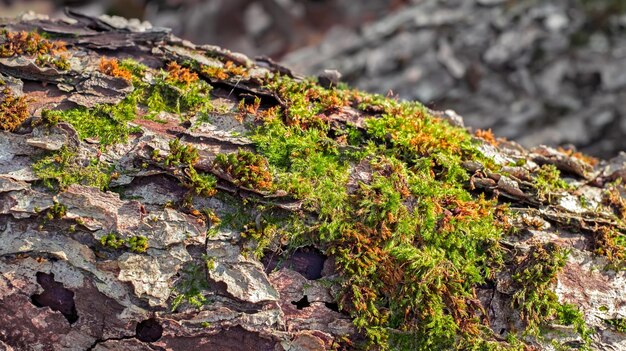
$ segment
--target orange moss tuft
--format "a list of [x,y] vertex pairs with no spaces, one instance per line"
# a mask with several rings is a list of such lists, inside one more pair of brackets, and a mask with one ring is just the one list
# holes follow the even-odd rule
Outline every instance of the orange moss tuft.
[[16,97],[10,89],[4,88],[0,96],[2,96],[2,100],[0,103],[0,129],[10,131],[14,130],[29,116],[28,105],[28,100],[25,96]]
[[614,230],[608,227],[603,226],[596,229],[593,243],[594,253],[600,255],[605,256],[611,263],[618,264],[626,260],[626,250],[623,246],[619,244],[619,236],[621,235]]
[[3,31],[2,34],[6,40],[0,45],[0,57],[8,57],[25,54],[30,55],[43,54],[57,54],[66,51],[65,43],[61,41],[50,41],[45,39],[35,32],[17,32]]
[[477,129],[474,133],[475,136],[481,139],[494,146],[498,146],[499,142],[495,137],[491,129],[484,130],[480,129]]
[[99,64],[99,71],[104,74],[109,76],[122,78],[130,82],[132,78],[132,73],[126,69],[120,67],[117,59],[113,58],[109,59],[102,57]]
[[168,63],[166,69],[168,73],[167,81],[183,83],[188,86],[192,83],[198,81],[198,75],[194,72],[190,71],[188,68],[180,66],[177,62],[171,61],[173,62]]
[[562,147],[558,147],[558,151],[565,154],[570,157],[584,162],[592,166],[593,166],[597,165],[599,161],[598,159],[588,155],[586,155],[580,152],[575,152],[577,151],[569,149],[565,149]]
[[218,80],[224,80],[234,76],[241,77],[247,77],[248,75],[246,68],[239,66],[235,65],[232,61],[227,61],[223,67],[210,66],[202,65],[200,71],[205,75],[210,78]]

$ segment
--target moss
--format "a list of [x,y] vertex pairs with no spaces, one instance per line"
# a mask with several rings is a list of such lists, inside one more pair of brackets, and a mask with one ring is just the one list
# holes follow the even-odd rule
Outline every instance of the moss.
[[[562,249],[558,246],[552,243],[535,246],[527,256],[518,264],[515,272],[512,277],[513,282],[517,284],[517,289],[513,296],[513,305],[520,310],[522,319],[528,324],[528,333],[539,335],[539,327],[544,321],[552,319],[556,316],[559,311],[560,307],[556,294],[550,290],[551,286],[555,281],[558,273],[566,263],[568,251]],[[562,316],[565,311],[561,310]]]
[[3,130],[12,131],[21,125],[23,121],[29,117],[28,104],[29,101],[27,97],[23,96],[17,97],[13,94],[12,90],[8,88],[4,88],[1,93],[2,100],[0,103],[0,129]]
[[170,151],[163,161],[165,166],[193,165],[199,158],[197,149],[191,145],[187,145],[180,143],[179,139],[176,138],[169,141],[169,145]]
[[63,70],[68,70],[70,67],[66,50],[65,43],[61,41],[53,41],[45,38],[37,32],[11,32],[4,29],[0,34],[3,42],[0,46],[0,57],[11,57],[17,55],[22,55],[37,56],[35,63],[42,67],[54,67]]
[[79,184],[98,187],[102,190],[107,189],[110,182],[114,167],[96,159],[87,162],[80,160],[75,152],[64,146],[59,151],[51,153],[36,161],[33,165],[33,170],[36,176],[41,179],[44,185],[51,189],[65,189],[72,184]]
[[571,188],[569,184],[562,178],[559,170],[553,165],[545,164],[536,170],[534,181],[539,197],[550,202],[552,194],[553,194],[562,190],[566,190]]
[[59,69],[65,71],[70,69],[70,64],[67,55],[62,55],[54,56],[47,54],[39,54],[36,59],[35,63],[42,67],[54,67]]
[[114,58],[110,58],[102,57],[99,62],[98,70],[102,73],[109,76],[114,77],[121,78],[127,81],[131,81],[132,77],[132,73],[125,68],[120,66],[118,60]]
[[594,231],[593,241],[592,239],[594,253],[600,255],[604,256],[611,262],[607,268],[620,269],[624,268],[626,261],[626,238],[624,234],[612,228],[605,226],[600,226]]
[[[194,79],[192,73],[187,74],[183,73],[183,68],[178,68],[175,73],[172,68],[170,72],[160,71],[156,73],[153,83],[149,84],[140,84],[139,86],[142,91],[141,102],[147,106],[149,115],[164,111],[177,114],[181,114],[208,113],[213,109],[209,94],[212,87],[204,81]],[[182,75],[188,76],[183,80]]]
[[603,192],[602,201],[604,205],[609,207],[615,214],[622,221],[626,220],[626,201],[621,194],[621,190],[623,190],[623,187],[619,181],[615,183],[609,184],[608,189]]
[[[171,311],[173,312],[177,310],[180,306],[184,302],[198,309],[210,302],[202,293],[210,289],[206,277],[206,270],[208,267],[205,260],[205,265],[191,263],[183,267],[179,280],[175,284],[173,291],[174,296],[171,302]],[[208,260],[211,258],[204,258]]]
[[[169,143],[170,153],[162,159],[163,166],[167,168],[172,167],[182,167],[182,185],[188,189],[187,200],[191,200],[190,196],[194,195],[207,196],[212,196],[217,192],[216,188],[217,180],[213,175],[199,172],[195,169],[193,165],[199,158],[197,149],[191,145],[187,144],[182,144],[179,139],[172,139]],[[158,150],[154,150],[152,158],[158,161],[161,161]]]
[[98,140],[102,147],[126,141],[130,134],[140,130],[136,127],[132,127],[127,124],[136,117],[136,100],[133,96],[129,96],[116,105],[110,105],[102,104],[90,109],[82,107],[64,110],[45,111],[43,114],[48,121],[64,121],[70,123],[77,131],[81,139],[89,138],[93,138]]
[[55,201],[54,203],[53,201],[53,206],[49,209],[48,210],[46,214],[46,218],[49,220],[57,219],[61,219],[66,216],[67,208],[65,205]]
[[148,239],[143,236],[132,236],[126,239],[120,238],[114,233],[110,233],[103,236],[100,240],[101,245],[107,248],[114,249],[116,250],[121,248],[126,247],[131,251],[137,253],[145,253],[148,248]]
[[118,238],[116,234],[114,233],[110,233],[108,234],[103,236],[100,240],[101,245],[105,247],[113,249],[118,249],[125,245],[125,240]]
[[198,77],[197,73],[190,71],[188,68],[180,66],[177,62],[171,62],[167,64],[166,69],[168,74],[167,79],[168,81],[181,84],[188,86],[198,81]]
[[127,239],[126,242],[130,251],[137,253],[143,253],[147,251],[148,247],[148,241],[146,237],[142,236],[134,236]]
[[200,66],[200,72],[206,77],[217,81],[224,80],[228,79],[232,77],[239,77],[241,78],[249,76],[246,68],[235,64],[231,61],[227,61],[223,66],[210,66],[204,65]]
[[557,308],[557,313],[556,318],[558,322],[564,325],[569,325],[574,326],[575,330],[581,337],[585,344],[585,349],[589,346],[591,342],[591,337],[593,330],[586,323],[583,317],[583,314],[576,305],[565,303],[561,303]]
[[626,319],[622,318],[614,318],[616,319],[611,319],[605,320],[606,324],[612,327],[616,330],[622,333],[626,333]]
[[[370,345],[360,347],[406,350],[482,347],[487,349],[496,342],[480,320],[481,308],[476,302],[475,287],[489,279],[502,262],[497,243],[502,231],[494,217],[494,203],[483,198],[473,198],[464,188],[469,177],[461,166],[462,160],[473,159],[481,160],[482,156],[468,133],[431,116],[418,103],[404,103],[339,89],[323,89],[311,81],[297,81],[279,76],[267,85],[285,104],[283,111],[273,111],[251,137],[260,153],[267,158],[277,188],[302,201],[304,209],[316,214],[318,223],[291,231],[289,239],[300,243],[304,240],[326,249],[326,253],[335,256],[338,269],[344,280],[339,304],[353,316],[355,325],[367,335]],[[363,129],[341,129],[329,124],[329,115],[349,106],[378,112],[378,116],[365,120]],[[350,175],[356,164],[372,173],[369,182],[350,183]],[[273,237],[276,227],[267,232],[254,230],[260,244]]]
[[221,172],[229,175],[233,180],[235,184],[245,187],[253,189],[267,190],[272,188],[272,176],[269,170],[267,160],[261,156],[245,150],[239,150],[239,152],[227,154],[218,154],[215,159],[213,167]]
[[217,191],[216,188],[217,180],[214,176],[210,174],[206,174],[197,172],[193,166],[188,166],[184,171],[187,177],[183,184],[187,188],[189,189],[192,194],[208,197],[215,195]]

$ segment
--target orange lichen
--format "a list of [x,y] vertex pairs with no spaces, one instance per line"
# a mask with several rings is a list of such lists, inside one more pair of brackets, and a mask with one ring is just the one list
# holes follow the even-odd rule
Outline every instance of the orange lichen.
[[198,81],[198,75],[194,72],[190,71],[188,68],[180,66],[177,62],[173,61],[167,64],[166,69],[168,73],[167,79],[168,81],[182,83],[188,86],[192,83]]
[[122,78],[127,81],[131,81],[132,77],[132,73],[128,70],[119,66],[118,60],[114,58],[109,59],[104,57],[101,57],[98,70],[102,73],[109,76]]
[[65,43],[61,41],[52,41],[45,39],[35,32],[12,32],[4,30],[1,34],[6,38],[0,47],[0,57],[8,57],[25,54],[29,55],[44,54],[57,54],[66,51]]
[[2,99],[0,103],[0,129],[9,131],[13,131],[29,116],[28,105],[28,99],[24,96],[16,97],[9,88],[4,88],[0,95]]

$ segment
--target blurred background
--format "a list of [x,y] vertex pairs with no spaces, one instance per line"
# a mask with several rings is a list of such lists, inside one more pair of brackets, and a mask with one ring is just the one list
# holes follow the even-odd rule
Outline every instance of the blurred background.
[[626,149],[626,0],[257,0],[0,0],[0,16],[15,16],[29,10],[60,17],[64,7],[68,6],[93,15],[103,14],[116,15],[148,21],[154,25],[172,28],[176,35],[195,42],[219,45],[251,56],[266,55],[305,74],[318,75],[326,69],[335,69],[343,74],[342,80],[351,85],[368,91],[392,95],[404,99],[418,99],[434,109],[453,109],[465,118],[466,125],[484,129],[491,128],[497,135],[513,139],[527,146],[542,144],[571,147],[606,159]]

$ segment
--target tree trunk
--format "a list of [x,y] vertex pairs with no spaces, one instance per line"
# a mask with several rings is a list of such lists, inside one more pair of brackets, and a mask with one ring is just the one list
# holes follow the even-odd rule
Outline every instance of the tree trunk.
[[431,111],[414,102],[404,102],[351,90],[325,76],[319,84],[265,58],[254,60],[218,47],[194,45],[170,35],[165,29],[108,17],[93,18],[70,12],[73,22],[29,16],[0,22],[5,30],[0,36],[0,275],[0,346],[8,350],[345,350],[520,349],[567,347],[613,350],[626,348],[626,288],[623,268],[626,204],[623,197],[624,157],[601,162],[570,150],[541,147],[529,150],[480,130],[471,136],[456,113]]

